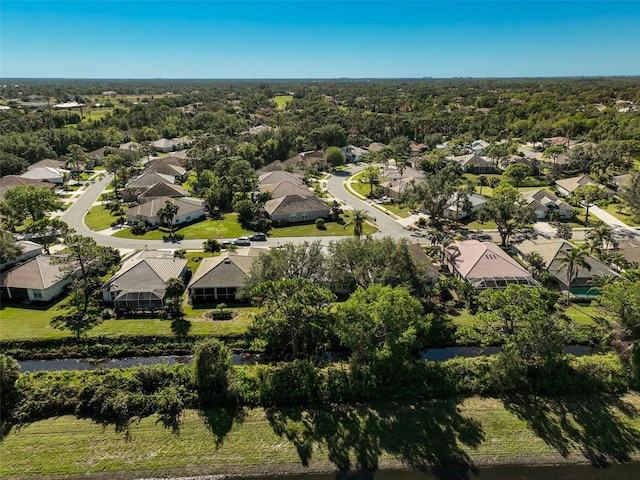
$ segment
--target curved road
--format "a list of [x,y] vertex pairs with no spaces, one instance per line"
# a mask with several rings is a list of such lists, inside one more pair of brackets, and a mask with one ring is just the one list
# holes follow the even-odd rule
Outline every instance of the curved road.
[[[202,249],[203,239],[183,240],[177,243],[169,243],[158,240],[129,239],[115,237],[89,229],[84,222],[84,216],[93,205],[112,180],[112,175],[105,173],[102,178],[97,180],[86,189],[82,196],[65,211],[61,218],[79,234],[93,238],[98,244],[121,249],[138,249],[146,247],[152,249],[166,249],[173,250],[182,248],[195,250]],[[382,232],[376,232],[375,236],[385,236],[389,235],[395,238],[409,237],[410,233],[396,222],[371,206],[354,196],[345,189],[343,183],[347,177],[358,171],[357,167],[350,171],[341,172],[337,175],[331,177],[327,183],[329,191],[333,196],[353,207],[366,210],[372,218],[376,218]],[[254,242],[253,246],[271,247],[287,243],[298,243],[319,240],[325,245],[332,241],[344,238],[344,236],[319,236],[315,237],[292,237],[270,238],[265,242]]]

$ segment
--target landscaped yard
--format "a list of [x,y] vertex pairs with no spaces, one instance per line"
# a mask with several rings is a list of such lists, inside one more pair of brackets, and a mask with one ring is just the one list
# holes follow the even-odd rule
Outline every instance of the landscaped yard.
[[[121,217],[112,215],[109,209],[99,205],[95,206],[91,207],[89,211],[84,218],[86,226],[92,230],[98,231],[108,229],[112,223]],[[127,207],[126,206],[122,209],[126,211]]]
[[[237,220],[237,214],[225,214],[221,220],[213,220],[207,219],[176,230],[175,233],[184,235],[184,239],[207,239],[211,238],[215,239],[234,238],[250,235],[254,233],[243,229]],[[112,235],[120,238],[128,238],[146,240],[162,240],[168,233],[159,229],[150,231],[143,235],[133,235],[128,228]]]
[[[73,335],[69,332],[54,329],[50,324],[52,317],[61,313],[66,300],[62,300],[46,309],[27,305],[21,306],[14,305],[10,306],[5,305],[0,310],[0,340],[9,340],[47,338],[61,338]],[[189,333],[195,335],[218,335],[240,334],[245,332],[256,309],[252,307],[241,307],[235,309],[241,313],[232,320],[226,321],[213,321],[204,319],[203,314],[213,309],[211,305],[194,308],[188,304],[185,308],[186,318],[192,320]],[[116,320],[107,320],[88,332],[88,336],[106,335],[110,336],[125,335],[172,335],[170,321],[155,319],[120,319]]]
[[601,208],[621,221],[630,226],[640,226],[640,223],[634,220],[628,208],[622,203],[616,204],[612,203],[600,208]]
[[[272,229],[269,233],[269,236],[274,238],[285,237],[325,236],[343,236],[353,235],[353,225],[346,226],[351,220],[352,216],[351,212],[347,211],[341,215],[345,223],[341,223],[326,221],[324,229],[318,229],[314,223],[298,225],[291,225]],[[363,235],[374,234],[378,230],[373,226],[365,223]]]

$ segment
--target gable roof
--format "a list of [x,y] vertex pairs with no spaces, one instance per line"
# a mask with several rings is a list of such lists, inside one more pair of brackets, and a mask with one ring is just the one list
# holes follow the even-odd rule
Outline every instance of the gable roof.
[[[537,252],[542,258],[548,272],[562,280],[566,280],[566,267],[563,267],[561,260],[563,252],[572,250],[577,247],[562,239],[546,239],[544,240],[525,240],[520,243],[513,246],[515,250],[519,251],[522,255],[526,255],[530,253]],[[590,279],[596,276],[618,276],[618,274],[605,264],[599,260],[589,255],[585,255],[586,262],[591,266],[591,270],[578,266],[576,279]]]
[[138,253],[126,258],[121,264],[120,268],[108,281],[104,283],[102,289],[106,290],[110,288],[114,288],[118,290],[133,290],[138,291],[143,290],[147,291],[152,290],[164,290],[166,282],[169,278],[179,278],[187,264],[187,260],[165,255],[157,256],[159,252],[154,252],[150,254],[144,253],[150,251],[142,251],[142,253]]
[[493,166],[493,164],[489,161],[483,157],[481,157],[473,153],[470,154],[453,157],[453,160],[458,162],[462,166]]
[[126,213],[127,217],[138,216],[150,218],[156,217],[159,210],[165,206],[166,200],[178,206],[178,210],[177,215],[183,215],[196,212],[204,211],[204,207],[198,204],[189,202],[175,198],[168,197],[158,197],[141,204],[135,207],[128,209]]
[[592,179],[587,175],[579,175],[581,176],[574,177],[558,180],[555,182],[558,186],[571,193],[572,193],[578,188],[585,185],[594,185],[598,187],[604,191],[608,193],[613,193],[613,191],[607,187],[597,182]]
[[254,261],[257,255],[250,255],[244,256],[227,254],[220,256],[204,258],[195,274],[189,283],[188,288],[241,287],[248,276]]
[[129,188],[148,187],[158,183],[167,183],[174,184],[175,180],[174,176],[162,174],[154,172],[146,172],[131,180],[126,184],[125,188]]
[[400,173],[400,169],[386,169],[382,172],[382,176],[388,181],[397,180],[409,180],[413,179],[420,180],[425,178],[425,174],[415,169],[410,167],[405,167]]
[[173,177],[178,176],[182,177],[186,173],[186,169],[181,166],[168,163],[159,163],[152,165],[148,166],[145,168],[143,173],[147,173],[152,172],[161,174],[173,176]]
[[52,263],[52,257],[48,255],[39,255],[16,267],[0,275],[0,286],[6,287],[35,289],[40,290],[44,290],[62,281],[66,281],[63,277],[62,265]]
[[409,244],[407,248],[410,254],[411,254],[415,261],[425,266],[428,273],[431,277],[439,277],[439,273],[429,258],[424,251],[420,244]]
[[464,278],[468,280],[476,278],[497,277],[531,277],[531,274],[515,260],[506,253],[497,245],[491,242],[483,242],[476,240],[455,241],[453,244],[458,249],[453,256],[451,262],[457,272]]
[[20,176],[24,178],[39,180],[43,180],[47,179],[54,178],[62,179],[66,173],[70,172],[64,169],[51,167],[39,167],[31,170],[28,170],[21,175]]
[[147,168],[157,165],[173,165],[185,168],[184,167],[185,159],[175,154],[162,157],[154,158],[150,160],[145,164]]
[[128,142],[121,144],[118,148],[121,150],[135,151],[139,151],[142,147],[143,146],[139,143],[135,142],[131,141],[133,142]]
[[163,183],[158,183],[151,186],[139,195],[138,194],[138,199],[142,198],[143,199],[158,197],[182,197],[187,196],[188,193],[185,188],[180,185],[175,184]]
[[532,207],[537,210],[551,207],[552,208],[556,208],[560,210],[572,210],[572,207],[554,194],[544,189],[540,189],[538,190],[524,191],[520,193],[526,201],[526,205]]
[[260,186],[272,184],[276,184],[283,181],[287,181],[294,184],[303,185],[303,177],[301,174],[283,171],[284,170],[276,170],[259,175],[258,180]]
[[307,188],[304,188],[298,184],[293,183],[288,181],[283,181],[273,184],[269,184],[259,187],[260,192],[269,192],[272,194],[272,198],[279,198],[288,195],[297,195],[310,197],[315,195]]
[[62,169],[65,167],[65,163],[63,160],[53,159],[43,159],[27,167],[27,171],[33,170],[39,168],[45,167],[49,167],[57,169]]
[[314,196],[310,197],[305,197],[298,195],[289,195],[267,201],[264,206],[265,210],[270,215],[284,215],[288,214],[315,211],[329,211],[328,205]]

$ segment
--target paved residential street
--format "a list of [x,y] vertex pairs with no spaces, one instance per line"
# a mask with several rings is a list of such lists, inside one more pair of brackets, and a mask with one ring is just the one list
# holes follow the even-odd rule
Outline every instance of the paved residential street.
[[[105,172],[102,176],[89,185],[71,206],[60,217],[80,234],[93,238],[99,244],[125,250],[145,248],[170,250],[183,249],[202,249],[203,239],[182,240],[176,243],[168,243],[161,240],[126,239],[111,236],[109,231],[98,232],[89,229],[84,223],[84,216],[111,182],[113,176]],[[375,207],[369,202],[361,199],[354,195],[346,188],[345,183],[350,176],[361,171],[364,167],[357,166],[334,174],[326,181],[328,193],[348,209],[363,209],[380,229],[373,237],[391,236],[395,239],[406,238],[412,241],[427,241],[426,233],[413,231],[406,227],[413,219],[393,218]],[[292,237],[270,238],[265,242],[253,242],[255,247],[274,247],[288,243],[299,243],[319,240],[323,245],[327,245],[332,241],[339,240],[345,236]],[[607,224],[611,225],[619,238],[640,237],[640,232],[625,225],[613,216],[593,205],[591,212]],[[538,222],[534,228],[538,234],[552,239],[555,235],[555,228],[545,222]],[[471,237],[482,239],[501,240],[496,230],[479,230],[469,233]],[[583,240],[586,230],[574,230],[574,239]]]

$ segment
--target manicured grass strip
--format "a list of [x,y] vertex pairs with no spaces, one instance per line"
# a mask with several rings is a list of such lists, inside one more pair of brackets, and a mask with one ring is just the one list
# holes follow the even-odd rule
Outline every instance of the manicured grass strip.
[[69,416],[39,422],[8,434],[0,444],[0,477],[14,479],[71,475],[78,477],[94,474],[117,479],[158,476],[237,473],[242,474],[300,471],[303,464],[311,470],[325,469],[335,471],[339,462],[384,467],[404,465],[423,466],[431,464],[560,463],[567,460],[586,462],[598,460],[618,463],[620,458],[638,459],[640,451],[640,396],[635,393],[620,397],[591,395],[580,398],[561,398],[520,397],[509,400],[472,398],[463,400],[420,400],[352,406],[337,405],[320,410],[286,409],[270,411],[268,415],[261,409],[246,410],[242,415],[231,416],[229,412],[216,410],[206,412],[186,411],[178,435],[174,435],[151,416],[131,426],[129,442],[111,426],[105,428],[88,420],[78,420]]
[[[90,208],[89,212],[85,215],[84,219],[86,226],[92,230],[98,231],[108,229],[114,221],[121,217],[112,215],[108,208],[98,205],[97,205]],[[127,207],[124,207],[125,212]]]
[[601,208],[618,219],[624,223],[629,226],[640,226],[640,223],[635,220],[634,219],[629,210],[624,204],[613,204],[613,203]]
[[[226,214],[221,220],[204,220],[176,230],[175,233],[184,235],[184,239],[205,239],[212,238],[216,239],[231,238],[250,235],[254,232],[244,230],[237,220],[237,214]],[[137,236],[132,234],[129,229],[125,229],[114,234],[115,237],[124,238],[156,240],[162,240],[168,233],[158,230],[149,231],[146,234]]]
[[[269,236],[274,238],[285,237],[325,236],[353,236],[353,225],[349,225],[345,227],[351,220],[352,216],[352,212],[346,211],[342,215],[343,223],[331,222],[329,221],[325,222],[325,229],[318,229],[314,223],[299,225],[291,225],[284,227],[275,228],[269,231]],[[372,234],[376,232],[377,228],[367,223],[363,225],[364,235]]]

